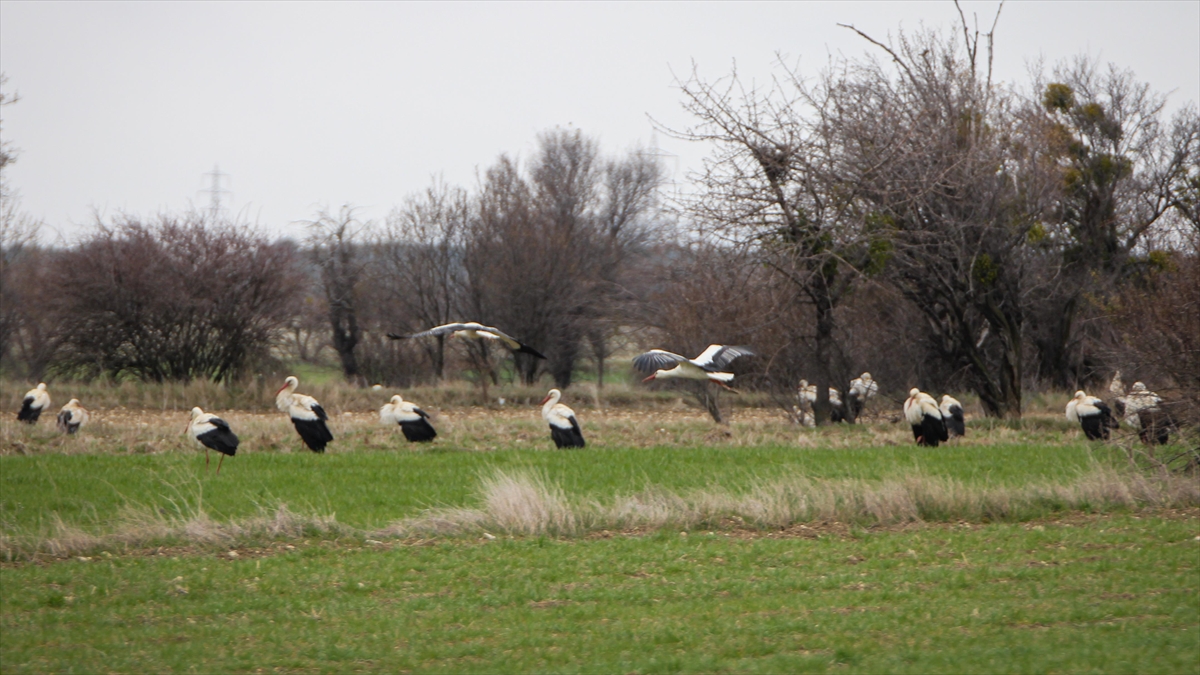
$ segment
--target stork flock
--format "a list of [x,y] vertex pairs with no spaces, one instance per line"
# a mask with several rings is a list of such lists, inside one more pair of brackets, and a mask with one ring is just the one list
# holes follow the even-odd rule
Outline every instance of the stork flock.
[[[1109,439],[1109,430],[1119,426],[1118,417],[1124,417],[1129,425],[1140,426],[1142,439],[1148,443],[1166,443],[1173,425],[1160,406],[1163,400],[1137,381],[1126,396],[1118,372],[1109,388],[1116,397],[1117,415],[1100,399],[1079,390],[1065,408],[1068,420],[1079,423],[1088,440]],[[711,382],[731,391],[734,374],[725,370],[736,358],[755,355],[749,347],[712,344],[694,359],[656,348],[634,357],[632,365],[647,375],[643,381],[682,379]],[[965,419],[962,404],[947,394],[940,401],[914,387],[903,405],[904,418],[910,424],[917,445],[935,447],[952,437],[965,435]],[[314,397],[296,393],[300,380],[290,375],[276,393],[275,406],[288,416],[304,445],[319,455],[335,439],[327,426],[328,414]],[[197,407],[191,409],[187,431],[204,450],[207,467],[210,449],[222,455],[217,470],[218,475],[225,456],[236,456],[240,441],[226,421]],[[408,442],[430,442],[438,436],[427,412],[396,394],[378,410],[381,424],[398,426]],[[497,341],[511,351],[545,359],[540,352],[493,327],[474,322],[447,324],[409,335],[388,334],[389,338],[399,340],[438,336]],[[541,403],[541,412],[557,448],[583,448],[586,444],[575,412],[561,402],[562,392],[552,388]],[[879,386],[866,371],[851,381],[846,400],[852,420],[860,415],[867,401],[878,394]],[[17,416],[19,421],[34,425],[51,403],[45,382],[26,393]],[[59,412],[56,425],[63,433],[74,434],[89,421],[89,414],[74,397]],[[834,422],[847,420],[847,410],[837,389],[828,388]],[[817,401],[816,386],[801,380],[798,393],[801,402],[809,406]]]

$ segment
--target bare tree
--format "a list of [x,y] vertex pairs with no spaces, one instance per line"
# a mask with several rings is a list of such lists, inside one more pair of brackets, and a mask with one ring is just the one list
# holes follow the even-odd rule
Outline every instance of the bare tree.
[[240,376],[250,364],[265,357],[274,339],[287,320],[295,287],[291,247],[270,243],[242,227],[205,224],[199,216],[180,219],[164,216],[150,225],[129,216],[111,225],[97,223],[96,232],[81,244],[55,257],[53,267],[54,302],[46,309],[61,318],[63,347],[54,367],[78,374],[128,374],[157,381],[203,377],[228,381]]
[[1149,241],[1174,217],[1195,220],[1196,168],[1200,145],[1200,128],[1194,107],[1184,107],[1170,126],[1163,118],[1164,97],[1154,93],[1147,84],[1138,82],[1132,73],[1110,66],[1102,71],[1093,60],[1081,57],[1056,69],[1051,84],[1036,83],[1039,99],[1028,104],[1028,124],[1042,135],[1043,163],[1050,168],[1058,189],[1052,210],[1033,234],[1037,250],[1042,254],[1040,270],[1042,302],[1036,316],[1040,376],[1060,387],[1073,387],[1091,376],[1108,376],[1106,365],[1098,361],[1102,345],[1112,340],[1100,304],[1148,264],[1155,264]]
[[963,19],[963,45],[933,33],[901,34],[889,45],[862,35],[884,51],[895,70],[875,61],[845,63],[831,80],[828,123],[839,140],[839,172],[856,190],[866,224],[887,237],[885,276],[921,311],[943,357],[960,369],[990,416],[1020,417],[1024,354],[1023,336],[1026,313],[1024,244],[1043,207],[1047,186],[1038,181],[1036,150],[1019,125],[1008,95],[991,83],[992,33],[972,33]]
[[309,223],[310,233],[308,241],[313,261],[319,270],[321,285],[327,305],[329,325],[332,333],[332,345],[340,360],[345,377],[353,382],[359,379],[359,369],[355,349],[363,335],[359,322],[359,303],[360,285],[363,280],[366,258],[362,250],[362,241],[370,225],[355,218],[353,206],[344,205],[335,216],[326,210],[319,211],[315,220]]
[[[460,311],[459,292],[463,285],[465,272],[462,259],[462,240],[470,219],[470,201],[464,189],[447,187],[440,179],[421,194],[408,197],[402,206],[391,213],[377,243],[379,263],[375,280],[385,295],[384,301],[389,309],[386,317],[394,323],[389,330],[396,332],[414,332],[458,320]],[[419,343],[432,366],[436,380],[444,379],[446,361],[445,336]]]

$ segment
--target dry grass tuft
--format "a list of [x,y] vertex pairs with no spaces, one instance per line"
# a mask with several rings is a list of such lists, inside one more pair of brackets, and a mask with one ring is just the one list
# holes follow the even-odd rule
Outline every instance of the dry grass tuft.
[[395,523],[372,536],[422,536],[487,531],[516,534],[572,536],[599,530],[637,530],[748,527],[773,529],[814,522],[883,526],[932,521],[1021,521],[1060,511],[1098,511],[1146,508],[1182,508],[1200,506],[1200,480],[1168,473],[1152,475],[1098,468],[1069,483],[1021,486],[975,487],[950,479],[916,474],[882,481],[844,480],[813,480],[797,477],[758,485],[740,495],[712,488],[681,494],[654,489],[631,495],[617,495],[611,502],[585,501],[571,503],[558,487],[548,484],[544,478],[500,472],[482,482],[482,503],[479,509],[438,509]]
[[160,545],[181,543],[211,547],[238,546],[265,540],[294,539],[310,536],[326,537],[357,534],[356,530],[339,524],[333,516],[305,516],[292,511],[283,503],[274,509],[240,520],[223,523],[214,520],[202,510],[196,510],[185,516],[171,516],[150,508],[126,508],[113,532],[105,534],[94,534],[64,522],[56,516],[47,532],[37,535],[0,534],[0,557],[6,561],[34,559],[41,556],[64,557],[105,550],[127,551]]

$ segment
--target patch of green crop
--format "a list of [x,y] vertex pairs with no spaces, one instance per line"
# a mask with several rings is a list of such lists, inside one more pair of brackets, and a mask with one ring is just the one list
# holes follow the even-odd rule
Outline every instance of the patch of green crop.
[[1121,515],[1042,524],[933,527],[904,531],[865,531],[803,539],[743,538],[697,532],[603,539],[506,538],[376,550],[305,541],[260,558],[215,555],[120,557],[1,567],[0,646],[4,672],[404,672],[848,672],[852,673],[1097,672],[1194,673],[1200,658],[1200,549],[1195,518],[1173,519]]
[[458,452],[437,446],[430,450],[331,452],[323,456],[309,453],[248,452],[227,460],[218,476],[199,453],[0,456],[0,528],[9,533],[42,530],[58,520],[99,532],[107,531],[123,509],[147,509],[175,517],[203,511],[216,520],[238,519],[285,503],[294,513],[334,514],[340,523],[361,528],[379,527],[431,507],[475,505],[481,477],[498,471],[528,470],[548,477],[568,494],[582,498],[605,499],[654,487],[677,491],[717,487],[738,492],[758,483],[789,477],[878,479],[913,474],[952,478],[974,485],[1018,485],[1039,481],[1065,481],[1080,475],[1095,463],[1121,462],[1115,449],[1099,446],[1013,443],[984,446],[949,446],[933,449],[904,446],[844,448],[802,448],[778,446],[714,447],[595,448],[574,452],[503,449],[493,452]]

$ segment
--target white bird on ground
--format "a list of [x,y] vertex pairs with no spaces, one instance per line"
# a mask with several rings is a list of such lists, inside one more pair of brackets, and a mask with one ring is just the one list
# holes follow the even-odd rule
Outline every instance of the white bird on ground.
[[404,401],[400,395],[394,395],[389,402],[380,408],[380,419],[382,423],[389,425],[395,424],[399,425],[404,436],[409,442],[422,442],[431,441],[437,436],[437,432],[428,421],[429,415],[424,411],[411,402]]
[[549,425],[552,438],[557,448],[570,447],[585,448],[585,441],[573,410],[565,405],[560,403],[561,393],[559,389],[551,389],[542,402],[542,416]]
[[1125,395],[1125,388],[1121,378],[1121,374],[1118,369],[1114,374],[1112,380],[1110,381],[1109,388],[1110,393],[1115,397],[1121,397]]
[[[829,401],[831,406],[830,417],[832,422],[841,422],[846,420],[840,393],[835,387],[828,387]],[[817,399],[817,386],[814,384],[808,384],[807,380],[801,379],[798,389],[798,395],[807,410],[811,411]]]
[[850,388],[847,395],[854,418],[857,419],[862,413],[868,400],[877,395],[878,391],[878,384],[872,378],[869,372],[863,372],[860,377],[852,379]]
[[944,395],[939,407],[942,414],[949,436],[965,436],[965,425],[964,412],[961,403],[949,395]]
[[89,418],[89,414],[87,410],[81,406],[78,400],[73,398],[65,405],[61,409],[57,417],[57,427],[59,431],[69,434],[73,434],[77,432],[79,428],[86,424]]
[[35,424],[43,411],[49,407],[51,400],[47,392],[47,387],[45,383],[39,383],[37,387],[27,392],[24,397],[22,402],[22,406],[17,416],[17,420],[31,424]]
[[1160,405],[1163,399],[1154,392],[1149,390],[1143,382],[1138,381],[1133,384],[1127,396],[1116,399],[1114,406],[1116,414],[1124,419],[1127,424],[1139,429],[1139,438],[1148,445],[1169,443],[1171,430],[1175,429],[1175,424],[1168,411]]
[[514,352],[529,354],[540,359],[546,358],[543,354],[508,335],[498,329],[475,322],[460,322],[447,324],[409,335],[400,335],[388,332],[387,337],[395,340],[420,338],[430,336],[442,336],[447,335],[473,339],[480,339],[497,340]]
[[642,382],[660,379],[680,378],[715,382],[728,389],[733,389],[727,384],[734,379],[733,373],[719,372],[734,360],[742,356],[753,356],[754,352],[744,346],[728,346],[712,344],[693,360],[661,349],[653,349],[634,358],[632,363],[637,370],[650,374]]
[[912,428],[917,444],[932,447],[937,447],[940,441],[948,441],[948,435],[941,411],[935,399],[917,388],[911,388],[910,395],[903,407],[906,419]]
[[277,392],[276,401],[277,408],[288,415],[304,443],[314,452],[323,453],[327,444],[332,441],[333,437],[326,424],[328,416],[318,402],[310,396],[294,393],[298,385],[298,379],[292,375],[286,378],[284,386]]
[[214,450],[222,454],[216,472],[218,476],[225,456],[235,456],[239,443],[239,439],[224,420],[211,413],[205,413],[200,407],[194,407],[190,413],[191,419],[187,429],[196,442],[205,448],[206,468],[209,464],[209,449]]
[[1109,439],[1109,428],[1116,428],[1117,424],[1108,405],[1099,398],[1087,395],[1084,391],[1079,390],[1067,405],[1065,415],[1070,422],[1079,422],[1088,440]]

